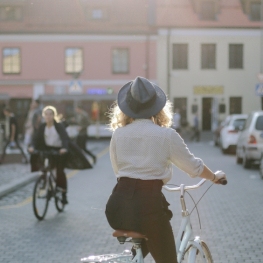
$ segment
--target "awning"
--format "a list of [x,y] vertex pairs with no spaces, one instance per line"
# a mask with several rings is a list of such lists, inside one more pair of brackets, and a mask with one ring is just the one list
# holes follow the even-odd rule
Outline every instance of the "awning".
[[101,101],[106,100],[113,101],[117,99],[117,94],[100,94],[102,95],[92,94],[44,94],[39,97],[40,101],[85,101]]

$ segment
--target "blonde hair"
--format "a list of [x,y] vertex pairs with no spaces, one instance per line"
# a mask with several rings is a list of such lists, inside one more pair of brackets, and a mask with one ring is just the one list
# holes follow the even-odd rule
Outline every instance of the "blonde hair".
[[[114,102],[114,103],[111,107],[107,115],[108,115],[109,119],[110,119],[109,128],[111,131],[115,131],[118,128],[123,127],[133,122],[135,120],[122,112],[117,104],[117,102]],[[172,123],[173,112],[172,111],[172,104],[168,99],[163,109],[160,112],[153,116],[151,118],[154,123],[162,127],[170,127]]]
[[50,105],[46,106],[42,111],[42,115],[44,117],[45,115],[45,113],[47,110],[51,110],[53,112],[54,118],[55,121],[58,122],[60,121],[60,118],[57,112],[57,109],[54,107]]

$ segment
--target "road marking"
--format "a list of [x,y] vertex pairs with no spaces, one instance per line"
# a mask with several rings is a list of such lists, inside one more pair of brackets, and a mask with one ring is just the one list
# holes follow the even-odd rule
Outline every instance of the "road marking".
[[109,152],[109,146],[106,147],[106,148],[99,153],[98,153],[97,157],[100,158],[104,155],[107,154],[108,150]]
[[[7,209],[18,208],[28,204],[32,202],[33,199],[31,195],[30,197],[28,197],[21,202],[17,204],[14,205],[0,206],[0,210]],[[108,153],[109,150],[109,146],[108,146],[100,152],[98,153],[97,158],[101,158],[103,156]],[[69,179],[75,176],[81,170],[73,170],[66,175],[67,179]]]

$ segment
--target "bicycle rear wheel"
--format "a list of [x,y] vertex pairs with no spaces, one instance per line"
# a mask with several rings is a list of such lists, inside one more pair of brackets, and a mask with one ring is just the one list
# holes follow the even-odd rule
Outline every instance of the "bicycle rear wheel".
[[33,208],[34,214],[38,220],[43,220],[47,211],[49,199],[49,184],[47,178],[45,174],[42,174],[38,179],[35,184],[33,192]]
[[62,212],[64,210],[64,206],[65,206],[63,202],[62,201],[62,191],[60,191],[57,187],[55,195],[55,205],[58,212]]
[[[204,259],[202,255],[199,250],[193,247],[187,252],[187,254],[185,257],[185,261],[182,262],[195,263],[203,263],[204,261]],[[211,253],[207,245],[204,241],[201,241],[201,245],[205,258],[205,262],[208,263],[212,263],[215,261],[213,261]]]

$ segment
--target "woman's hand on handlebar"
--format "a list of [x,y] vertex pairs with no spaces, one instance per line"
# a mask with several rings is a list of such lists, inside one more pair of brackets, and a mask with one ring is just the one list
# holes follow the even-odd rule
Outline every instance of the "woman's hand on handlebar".
[[63,148],[61,148],[59,152],[60,154],[64,154],[67,153],[67,149]]
[[223,185],[227,184],[227,180],[226,175],[223,171],[217,171],[214,173],[215,177],[212,181],[213,183],[218,184],[223,184]]

